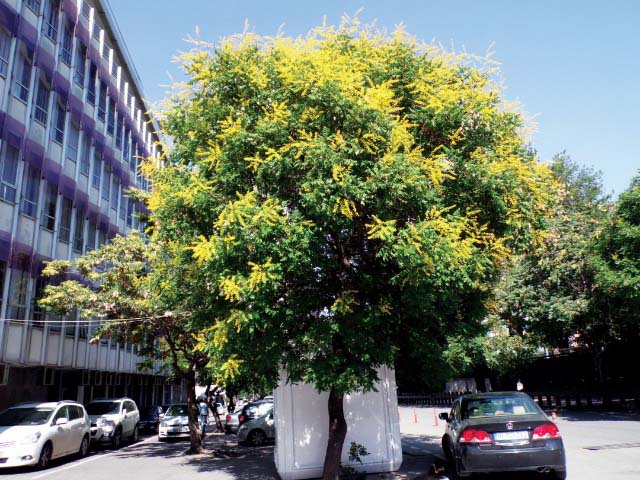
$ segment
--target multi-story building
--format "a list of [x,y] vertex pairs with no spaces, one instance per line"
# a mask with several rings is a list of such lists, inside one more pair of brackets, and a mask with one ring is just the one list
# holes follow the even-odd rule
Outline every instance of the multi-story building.
[[130,395],[142,405],[171,401],[176,389],[165,382],[159,370],[140,372],[137,366],[141,359],[137,346],[104,339],[94,346],[88,342],[98,322],[64,321],[43,313],[36,302],[47,281],[40,275],[45,261],[56,259],[73,259],[107,242],[117,234],[125,235],[132,229],[143,229],[136,214],[144,207],[126,196],[128,187],[150,188],[137,167],[143,157],[158,158],[159,127],[149,115],[141,94],[141,84],[106,0],[0,0],[0,409],[18,401],[72,399],[84,402],[99,397]]

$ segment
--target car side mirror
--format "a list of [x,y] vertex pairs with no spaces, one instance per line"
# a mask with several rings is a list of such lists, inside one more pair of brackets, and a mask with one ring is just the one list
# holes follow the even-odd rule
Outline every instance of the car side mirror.
[[160,413],[159,416],[160,419],[164,418],[165,414],[164,413]]
[[449,414],[445,412],[439,414],[439,418],[442,420],[447,421],[449,420]]
[[58,426],[64,425],[68,423],[68,419],[64,417],[62,418],[58,418],[56,421],[55,425]]

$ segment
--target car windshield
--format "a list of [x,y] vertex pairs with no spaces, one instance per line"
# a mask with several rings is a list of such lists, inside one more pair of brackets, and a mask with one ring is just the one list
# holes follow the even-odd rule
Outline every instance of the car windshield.
[[120,409],[120,402],[95,402],[93,403],[89,403],[86,407],[87,413],[90,415],[97,415],[118,414]]
[[145,417],[150,417],[157,416],[161,407],[157,406],[153,406],[151,407],[146,407],[141,410],[141,415]]
[[462,419],[467,419],[507,415],[512,416],[536,414],[540,413],[540,409],[530,398],[522,396],[493,396],[491,397],[472,398],[463,400],[461,410]]
[[171,406],[170,406],[166,413],[165,417],[178,416],[187,415],[187,405],[173,405]]
[[53,412],[53,408],[48,408],[30,407],[28,408],[11,408],[6,410],[0,414],[0,427],[11,426],[42,425],[46,423]]

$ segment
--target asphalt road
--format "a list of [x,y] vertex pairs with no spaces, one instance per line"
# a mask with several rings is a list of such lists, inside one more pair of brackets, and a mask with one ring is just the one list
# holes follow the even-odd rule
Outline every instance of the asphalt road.
[[[187,441],[159,443],[155,436],[143,438],[137,443],[117,450],[101,449],[92,452],[87,458],[80,460],[71,457],[54,462],[51,468],[45,471],[0,469],[0,479],[43,480],[195,480],[270,480],[278,478],[273,459],[273,446],[259,448],[239,447],[234,436],[209,435],[205,441],[206,455],[185,455],[188,445]],[[569,480],[640,480],[640,414],[583,413],[560,414],[558,424],[565,442]],[[425,478],[430,465],[443,456],[439,445],[443,429],[442,421],[436,421],[437,414],[445,409],[403,407],[399,408],[404,456],[402,470],[393,475],[371,476],[367,478],[410,479]],[[508,480],[517,480],[514,476]]]

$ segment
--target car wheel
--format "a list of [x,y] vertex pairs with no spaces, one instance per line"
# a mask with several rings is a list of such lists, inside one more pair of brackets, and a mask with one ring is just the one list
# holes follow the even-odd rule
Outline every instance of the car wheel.
[[138,441],[139,435],[139,427],[140,426],[136,425],[132,434],[130,437],[130,441],[131,443],[135,443]]
[[261,446],[265,444],[267,439],[265,434],[262,430],[256,429],[250,432],[248,436],[247,440],[250,445],[257,446]]
[[90,442],[89,437],[88,435],[85,435],[82,440],[78,453],[79,458],[84,458],[88,454]]
[[444,455],[448,462],[453,463],[454,458],[450,440],[448,435],[444,435],[441,442],[442,448]]
[[52,451],[52,444],[48,441],[43,447],[40,454],[36,468],[40,470],[45,469],[48,467],[51,461]]
[[114,435],[112,439],[111,446],[113,449],[117,449],[120,447],[122,434],[120,429],[117,429],[114,433]]

